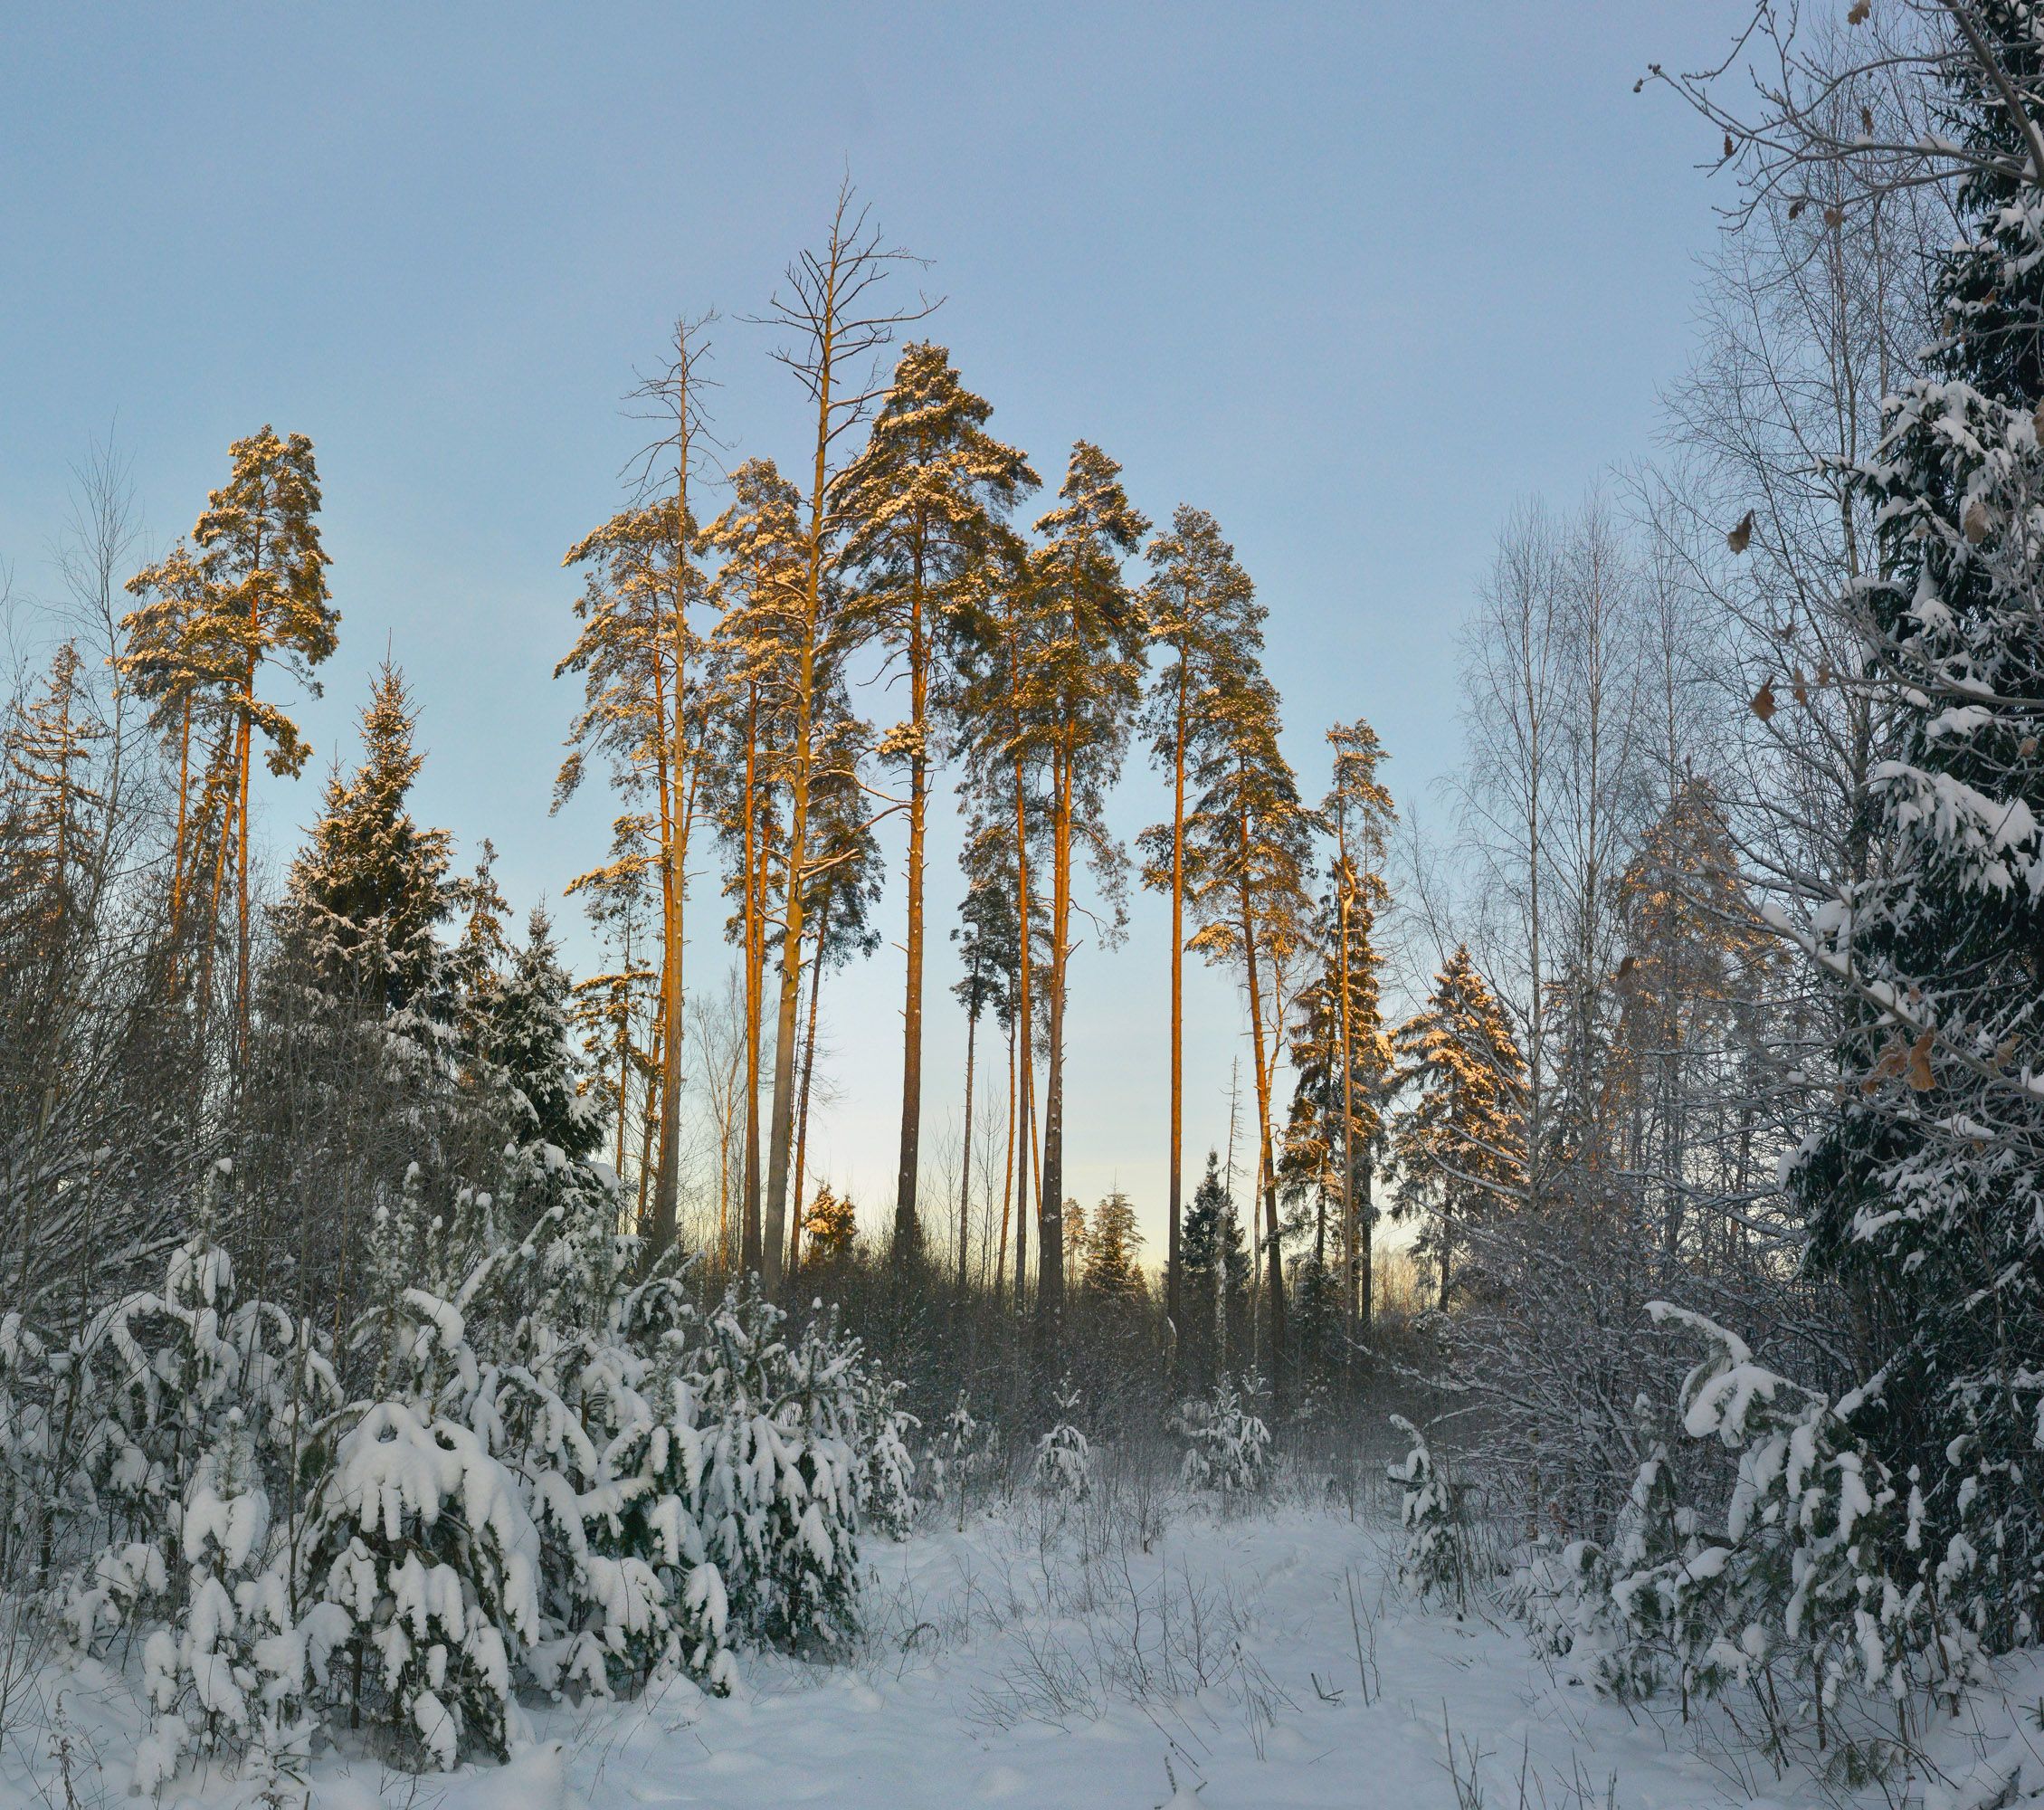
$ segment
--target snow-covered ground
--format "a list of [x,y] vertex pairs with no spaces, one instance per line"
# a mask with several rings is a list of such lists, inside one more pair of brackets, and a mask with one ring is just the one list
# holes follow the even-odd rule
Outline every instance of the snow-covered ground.
[[[1532,1654],[1518,1626],[1490,1615],[1421,1608],[1398,1586],[1394,1534],[1342,1510],[1289,1507],[1229,1519],[1177,1500],[1106,1519],[1063,1519],[1027,1499],[1007,1511],[872,1548],[871,1633],[863,1651],[833,1666],[747,1656],[737,1694],[719,1702],[679,1687],[647,1703],[543,1710],[513,1765],[421,1780],[328,1752],[314,1764],[312,1805],[442,1805],[448,1810],[532,1810],[553,1805],[843,1805],[849,1810],[918,1810],[918,1806],[1310,1806],[1320,1810],[1650,1810],[1671,1805],[1846,1803],[1979,1810],[2016,1788],[2044,1789],[2043,1668],[2023,1668],[1929,1741],[1941,1778],[1890,1779],[1855,1793],[1793,1766],[1782,1777],[1721,1718],[1684,1727],[1676,1713],[1626,1712]],[[126,1681],[99,1670],[37,1675],[0,1741],[0,1806],[126,1802],[128,1757],[145,1720]],[[250,1789],[216,1777],[165,1795],[210,1807],[247,1801]],[[69,1800],[58,1746],[68,1742]]]

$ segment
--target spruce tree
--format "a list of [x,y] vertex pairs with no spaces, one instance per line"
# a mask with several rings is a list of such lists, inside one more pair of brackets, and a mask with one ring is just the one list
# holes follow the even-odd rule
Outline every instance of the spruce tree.
[[513,952],[499,985],[494,989],[482,1025],[482,1052],[505,1091],[516,1141],[556,1148],[571,1160],[594,1156],[603,1137],[601,1114],[581,1091],[582,1069],[572,1037],[572,981],[561,961],[545,908],[536,906],[529,918],[526,941]]
[[1143,1242],[1129,1196],[1117,1189],[1098,1203],[1089,1218],[1084,1253],[1083,1286],[1098,1300],[1120,1308],[1134,1305],[1143,1299],[1144,1287],[1136,1254]]
[[1934,258],[1934,300],[1943,318],[1928,375],[1888,400],[1884,442],[1853,477],[1879,525],[1879,559],[1857,580],[1876,697],[1893,713],[1901,748],[1871,773],[1862,806],[1879,860],[1817,913],[1802,940],[1840,994],[1848,1024],[1839,1051],[1837,1112],[1797,1160],[1791,1185],[1811,1219],[1811,1268],[1848,1281],[1877,1337],[1878,1440],[1894,1472],[1917,1474],[1925,1511],[1920,1549],[1947,1610],[1993,1647],[2035,1637],[2044,1620],[2044,1515],[2036,1505],[2037,1418],[2044,1401],[2044,1111],[2035,1075],[2044,1072],[2044,645],[2037,609],[2044,575],[2034,524],[2044,486],[2044,233],[2040,233],[2044,61],[2032,7],[2009,0],[1982,0],[1955,14],[1978,38],[1948,62],[1943,129],[1972,168],[1955,197],[1963,233]]
[[1468,1224],[1511,1202],[1525,1182],[1525,1064],[1502,1009],[1463,945],[1443,965],[1421,1011],[1398,1028],[1393,1043],[1401,1063],[1393,1085],[1407,1097],[1393,1127],[1394,1214],[1426,1214],[1427,1226],[1417,1247],[1435,1263],[1439,1307],[1448,1309],[1461,1277],[1457,1268]]
[[447,1010],[445,957],[434,932],[452,910],[448,833],[418,825],[408,809],[408,795],[423,761],[413,745],[416,716],[401,672],[386,661],[374,681],[370,701],[360,716],[363,759],[352,776],[330,776],[319,818],[289,874],[281,916],[287,944],[304,963],[310,984],[330,996],[357,1000],[391,1013],[418,1008],[438,1015]]
[[1024,454],[985,433],[992,406],[964,387],[945,348],[926,342],[906,347],[865,448],[843,478],[844,509],[854,523],[845,554],[859,591],[854,613],[879,635],[890,662],[898,662],[908,681],[909,717],[887,736],[879,752],[906,769],[908,777],[903,1084],[893,1246],[896,1262],[910,1262],[920,1246],[917,1195],[920,1138],[926,814],[934,749],[933,697],[941,685],[954,624],[966,610],[979,573],[1013,539],[1005,519],[1019,497],[1039,482]]
[[1182,1244],[1184,1281],[1183,1300],[1184,1321],[1180,1336],[1186,1346],[1186,1375],[1193,1386],[1203,1391],[1229,1371],[1247,1368],[1254,1355],[1247,1351],[1250,1262],[1236,1206],[1221,1173],[1218,1152],[1210,1151],[1205,1173],[1187,1210]]

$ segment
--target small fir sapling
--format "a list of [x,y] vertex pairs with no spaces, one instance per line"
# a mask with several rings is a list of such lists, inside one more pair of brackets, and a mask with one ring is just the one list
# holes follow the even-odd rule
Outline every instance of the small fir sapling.
[[1406,1457],[1387,1465],[1388,1477],[1402,1485],[1401,1524],[1406,1536],[1400,1575],[1423,1598],[1431,1594],[1452,1595],[1459,1615],[1466,1611],[1468,1560],[1462,1485],[1453,1480],[1420,1429],[1412,1422],[1394,1414],[1391,1422],[1407,1435],[1412,1443]]
[[1186,1444],[1182,1474],[1187,1489],[1217,1492],[1224,1501],[1261,1490],[1269,1477],[1272,1439],[1265,1421],[1251,1410],[1256,1387],[1252,1378],[1249,1401],[1230,1377],[1219,1378],[1206,1399],[1184,1402],[1173,1424]]
[[1032,1473],[1036,1488],[1047,1497],[1068,1505],[1082,1502],[1090,1495],[1096,1465],[1090,1442],[1079,1424],[1082,1406],[1079,1392],[1068,1376],[1052,1397],[1057,1415],[1051,1429],[1038,1439]]

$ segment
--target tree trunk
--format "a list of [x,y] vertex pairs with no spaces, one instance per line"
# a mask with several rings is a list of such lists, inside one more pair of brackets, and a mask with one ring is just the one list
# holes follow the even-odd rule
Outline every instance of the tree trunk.
[[902,1097],[892,1261],[899,1268],[912,1263],[919,1244],[918,1180],[924,967],[924,909],[927,766],[923,739],[927,729],[928,654],[925,635],[923,561],[919,544],[911,566],[909,659],[912,727],[916,742],[911,755],[907,885],[908,909]]
[[1017,1093],[1016,1076],[1016,1044],[1013,1021],[1011,1016],[1008,1035],[1006,1148],[1003,1174],[1000,1237],[996,1244],[993,1294],[997,1307],[1003,1292],[1007,1261],[1009,1230],[1015,1167]]
[[740,1243],[742,1269],[748,1273],[759,1268],[762,1239],[759,1107],[761,1027],[764,1001],[764,941],[763,910],[765,879],[757,821],[757,684],[748,684],[745,774],[743,785],[744,846],[743,933],[745,941],[746,1142]]
[[1026,811],[1026,786],[1023,758],[1018,750],[1014,760],[1018,922],[1018,1024],[1020,1093],[1018,1106],[1022,1131],[1017,1171],[1015,1272],[1015,1297],[1018,1310],[1023,1302],[1026,1271],[1026,1234],[1031,1164],[1031,1128],[1033,1123],[1033,1012]]
[[1047,1071],[1043,1121],[1041,1192],[1038,1214],[1039,1253],[1037,1310],[1040,1357],[1048,1360],[1062,1311],[1064,1290],[1062,1138],[1063,1043],[1070,897],[1070,843],[1072,811],[1073,756],[1069,748],[1060,750],[1053,761],[1053,859]]
[[1354,893],[1354,877],[1345,846],[1339,853],[1338,971],[1337,983],[1340,991],[1338,1013],[1339,1055],[1342,1066],[1342,1218],[1345,1256],[1344,1304],[1349,1343],[1345,1348],[1345,1362],[1353,1350],[1359,1326],[1357,1294],[1359,1274],[1358,1234],[1355,1185],[1355,1122],[1353,1095],[1353,1040],[1350,956],[1350,927]]
[[967,1257],[969,1243],[971,1154],[974,1068],[978,1005],[979,956],[975,953],[970,980],[971,992],[968,1008],[968,1033],[965,1087],[965,1112],[961,1167],[959,1224],[958,1291],[963,1297],[967,1282]]
[[[1269,1338],[1274,1405],[1283,1400],[1286,1332],[1284,1290],[1279,1239],[1278,1199],[1271,1128],[1271,1072],[1268,1060],[1252,911],[1245,876],[1241,888],[1240,910],[1251,1025],[1260,1141],[1260,1184],[1264,1196]],[[1249,846],[1249,827],[1245,820],[1241,826],[1243,847]]]
[[1167,1194],[1166,1315],[1171,1329],[1174,1377],[1182,1377],[1184,1370],[1181,1287],[1184,992],[1184,813],[1187,717],[1189,681],[1188,651],[1182,641],[1179,647],[1179,676],[1174,738],[1170,976],[1171,980],[1170,1072]]
[[816,951],[811,964],[805,1044],[799,1098],[794,1174],[794,1237],[791,1241],[790,1270],[796,1268],[797,1247],[794,1240],[799,1238],[812,1081],[813,1072],[822,980],[824,973],[823,957],[832,896],[826,891],[819,908]]

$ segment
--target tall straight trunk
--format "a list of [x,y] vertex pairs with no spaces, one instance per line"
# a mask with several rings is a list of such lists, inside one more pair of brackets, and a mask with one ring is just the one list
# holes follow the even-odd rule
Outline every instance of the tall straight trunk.
[[[1285,1300],[1279,1237],[1277,1187],[1271,1126],[1271,1072],[1268,1059],[1253,919],[1246,876],[1241,889],[1240,909],[1251,1024],[1260,1142],[1259,1183],[1264,1197],[1269,1352],[1274,1401],[1282,1398],[1285,1380]],[[1249,846],[1249,825],[1245,816],[1241,826],[1243,847]]]
[[911,719],[914,738],[909,771],[905,1005],[903,1016],[903,1080],[892,1257],[898,1267],[911,1262],[919,1245],[918,1183],[924,972],[926,830],[927,766],[924,739],[927,731],[929,676],[925,617],[923,554],[919,535],[911,563],[909,595],[909,665]]
[[1063,1308],[1063,1045],[1070,904],[1070,844],[1073,808],[1073,752],[1069,747],[1060,749],[1053,760],[1052,886],[1047,1070],[1044,1107],[1041,1194],[1038,1215],[1039,1254],[1037,1306],[1041,1356],[1045,1357]]
[[816,655],[823,586],[830,449],[832,445],[838,259],[834,243],[821,323],[813,390],[817,409],[803,598],[803,611],[795,672],[794,738],[781,969],[777,1005],[775,1081],[762,1234],[762,1281],[769,1296],[778,1294],[788,1228],[788,1186],[794,1132],[796,1022],[803,954],[806,863],[815,702],[818,677]]
[[1016,1072],[1016,1041],[1012,1016],[1008,1028],[1007,1074],[1006,1150],[1003,1171],[1000,1237],[996,1244],[993,1291],[995,1305],[1001,1300],[1005,1279],[1010,1220],[1015,1170],[1017,1093]]
[[[246,1057],[251,1025],[250,988],[250,855],[248,823],[255,654],[252,646],[244,676],[245,692],[237,740],[238,795],[236,808],[237,935],[236,1018],[238,1059]],[[258,621],[257,606],[252,602],[250,614],[252,639]]]
[[1024,1240],[1028,1218],[1031,1144],[1028,1128],[1033,1123],[1033,1014],[1025,768],[1019,748],[1014,757],[1014,796],[1017,844],[1018,971],[1019,1109],[1023,1127],[1017,1174],[1015,1285],[1017,1308],[1022,1303],[1026,1268]]
[[173,949],[172,970],[176,974],[177,945],[180,939],[188,878],[188,812],[191,730],[193,700],[188,688],[181,707],[177,792],[177,811],[175,834],[173,874],[169,904],[170,932]]
[[811,1091],[814,1064],[822,981],[824,975],[823,957],[832,895],[826,891],[819,907],[816,948],[810,966],[809,992],[805,1043],[799,1095],[794,1175],[794,1235],[791,1239],[790,1270],[796,1268],[801,1216]]
[[673,745],[668,735],[666,674],[661,653],[656,648],[652,671],[654,711],[661,729],[654,755],[661,894],[661,981],[656,1009],[659,1090],[659,1136],[652,1151],[651,1208],[641,1229],[655,1250],[665,1248],[674,1236],[677,1192],[669,1186],[670,1167],[678,1179],[679,1112],[678,1053],[672,1038],[680,994],[678,963],[680,918],[679,866],[674,858],[676,835],[670,779]]
[[977,995],[980,958],[975,952],[970,981],[972,992],[968,1019],[968,1033],[965,1087],[965,1114],[961,1165],[959,1225],[958,1288],[961,1296],[966,1288],[969,1238],[971,1160],[976,1029],[979,1014]]
[[759,1119],[761,1022],[764,1001],[764,897],[765,880],[757,815],[758,686],[748,681],[743,798],[744,824],[743,928],[745,946],[745,1017],[746,1081],[744,1178],[741,1214],[741,1267],[748,1272],[757,1270],[761,1260],[761,1191]]
[[[627,990],[623,1002],[625,1009],[620,1013],[617,1051],[618,1075],[616,1134],[614,1143],[614,1171],[621,1184],[624,1174],[631,1059],[629,995]],[[627,949],[625,966],[629,974],[630,957]]]
[[647,1227],[649,1187],[653,1158],[653,1131],[659,1117],[657,1093],[664,1072],[661,1058],[662,1025],[657,1021],[653,1028],[651,1062],[646,1081],[647,1093],[642,1103],[640,1147],[638,1166],[636,1224],[642,1235]]
[[1181,642],[1174,737],[1172,877],[1169,1138],[1167,1184],[1166,1314],[1171,1328],[1174,1375],[1183,1376],[1184,1354],[1181,1290],[1184,992],[1184,817],[1187,724],[1190,678],[1187,649]]
[[1350,929],[1355,879],[1346,855],[1345,823],[1340,862],[1338,984],[1340,994],[1338,1015],[1339,1052],[1342,1067],[1342,1215],[1345,1246],[1345,1316],[1351,1342],[1367,1325],[1367,1304],[1358,1312],[1358,1275],[1367,1268],[1367,1257],[1359,1258],[1355,1175],[1355,1161],[1353,1088],[1353,1040],[1350,950]]
[[673,1241],[678,1213],[681,1076],[685,1000],[683,980],[688,843],[692,807],[688,756],[689,628],[688,618],[689,565],[688,485],[694,421],[690,391],[692,354],[686,329],[677,329],[676,452],[674,586],[670,627],[673,684],[671,718],[663,711],[659,733],[666,745],[662,792],[663,862],[670,875],[663,895],[663,932],[670,984],[663,999],[663,1077],[659,1174],[654,1200],[653,1235],[656,1248],[664,1248]]

